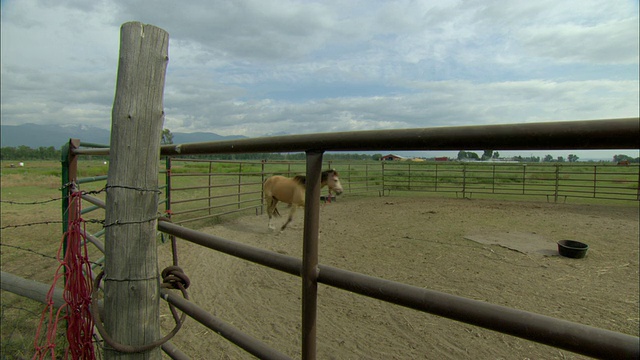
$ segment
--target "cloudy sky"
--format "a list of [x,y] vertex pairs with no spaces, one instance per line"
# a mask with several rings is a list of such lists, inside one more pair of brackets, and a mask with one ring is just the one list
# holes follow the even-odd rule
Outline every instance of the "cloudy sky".
[[68,0],[1,0],[1,119],[3,124],[85,124],[109,129],[117,69],[120,25],[131,20],[158,26],[170,34],[169,56],[164,101],[166,115],[165,126],[173,132],[209,131],[224,135],[262,136],[266,134],[319,132],[596,119],[639,116],[639,0],[511,1],[432,1],[192,0],[188,1]]

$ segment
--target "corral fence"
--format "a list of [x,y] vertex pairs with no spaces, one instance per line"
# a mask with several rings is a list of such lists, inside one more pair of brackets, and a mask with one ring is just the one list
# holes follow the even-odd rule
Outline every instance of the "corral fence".
[[[161,154],[166,156],[240,153],[247,152],[305,152],[307,157],[305,172],[308,177],[303,234],[303,255],[301,259],[249,246],[167,222],[158,222],[158,229],[171,236],[291,274],[302,278],[302,359],[316,358],[316,336],[317,286],[322,284],[418,310],[594,357],[605,358],[636,358],[640,355],[639,338],[527,312],[407,285],[318,264],[318,238],[320,191],[319,176],[324,166],[323,155],[325,150],[349,151],[386,149],[429,150],[478,147],[483,149],[489,141],[492,148],[501,150],[516,149],[581,149],[634,148],[640,147],[638,137],[629,135],[639,132],[638,119],[615,120],[448,128],[355,132],[349,133],[300,135],[277,138],[264,138],[192,144],[165,145],[161,147]],[[283,359],[288,357],[258,340],[243,334],[224,321],[204,312],[199,306],[161,289],[164,299],[240,347],[260,358]],[[104,149],[78,149],[69,150],[75,156],[105,153]],[[174,358],[183,358],[178,349],[168,341],[162,348]],[[95,204],[100,203],[89,196],[82,196]],[[259,178],[263,177],[261,162]],[[204,161],[205,167],[214,166]],[[391,165],[385,164],[386,172]],[[239,172],[228,176],[237,177]]]
[[[447,140],[445,145],[440,144],[443,139],[456,139],[449,131],[464,137],[465,147],[482,145],[485,138],[490,138],[495,149],[512,149],[504,139],[519,138],[519,146],[534,149],[574,149],[581,146],[584,139],[591,139],[587,148],[640,147],[637,138],[623,135],[639,131],[638,119],[613,120],[450,128],[401,130],[289,136],[287,144],[267,138],[192,144],[165,145],[161,147],[161,155],[175,157],[176,153],[197,155],[271,151],[275,152],[302,151],[306,153],[305,173],[308,177],[303,234],[303,255],[301,259],[242,244],[164,221],[158,223],[158,229],[165,234],[302,278],[302,359],[315,359],[317,287],[322,284],[410,308],[598,358],[637,358],[640,354],[640,340],[636,337],[544,316],[390,281],[323,265],[318,263],[318,234],[320,197],[319,176],[323,168],[347,166],[323,161],[323,150],[372,150],[407,146],[411,149],[438,150],[429,144],[436,142],[446,150],[461,146],[460,140]],[[199,322],[255,356],[270,359],[289,359],[286,355],[256,339],[241,332],[228,323],[208,313],[197,305],[166,290],[160,290],[162,298]],[[87,155],[108,155],[111,149],[91,147],[83,148],[78,140],[72,140],[67,148],[68,156],[63,162],[64,183],[74,183],[84,186],[97,182],[101,187],[106,177],[77,178],[80,157]],[[256,186],[270,173],[300,173],[299,165],[279,163],[270,165],[260,162],[250,165],[232,162],[224,164],[237,189],[238,177],[250,172],[248,183]],[[404,166],[411,182],[405,179],[407,188],[424,190],[417,178],[423,177],[425,171],[435,171],[436,163],[431,169],[413,164],[383,164],[370,165],[365,171],[368,176],[375,177],[398,166]],[[172,158],[172,163],[178,161],[206,168],[205,177],[213,177],[216,161],[198,161]],[[81,197],[93,205],[82,209],[83,214],[107,208],[104,201],[89,193]],[[161,348],[174,359],[189,358],[168,340]],[[86,235],[87,240],[103,250],[102,231]],[[157,185],[162,193],[169,192],[171,179],[165,183],[160,180]],[[3,289],[10,289],[11,276],[3,273]],[[526,170],[516,172],[517,179],[533,172],[528,164]],[[371,186],[367,191],[376,191],[382,187],[370,178]],[[449,164],[437,164],[438,175],[442,175]],[[490,167],[491,179],[498,179],[499,170]],[[465,136],[468,132],[483,133],[477,138]],[[550,173],[561,172],[560,167],[551,167]],[[497,181],[491,180],[491,189],[498,189]],[[238,171],[228,171],[228,165],[237,166]],[[158,207],[168,200],[159,196]],[[596,167],[595,178],[600,178],[601,169]],[[23,279],[12,279],[14,283],[24,285]],[[206,183],[207,191],[218,182]],[[258,197],[258,192],[248,192],[247,196]],[[374,147],[367,139],[375,139]],[[342,139],[337,146],[333,139]],[[385,182],[393,176],[387,173]],[[357,184],[355,176],[349,182]],[[472,172],[463,168],[463,174]],[[469,164],[456,164],[465,167]]]
[[[640,200],[640,167],[636,164],[622,166],[600,163],[497,163],[448,161],[444,162],[384,161],[350,161],[324,160],[323,169],[337,169],[346,194],[376,193],[384,196],[393,191],[403,191],[453,193],[457,196],[471,198],[474,194],[493,195],[514,195],[533,196],[555,202],[561,201],[566,202],[567,198],[579,198],[634,201]],[[262,184],[267,177],[275,174],[289,176],[305,173],[305,163],[300,161],[239,161],[166,157],[166,210],[171,216],[174,222],[179,224],[241,212],[262,214],[264,207]],[[328,194],[321,194],[321,201],[337,199],[327,199]]]
[[383,191],[399,190],[435,192],[452,192],[463,197],[470,197],[476,194],[521,195],[545,197],[556,202],[561,198],[564,202],[568,198],[582,198],[638,201],[640,197],[640,173],[638,165],[620,166],[605,164],[578,164],[510,163],[455,162],[439,163],[382,162],[382,171]]
[[[194,159],[175,157],[166,157],[166,205],[165,210],[171,217],[173,222],[181,224],[199,220],[242,212],[262,214],[264,209],[264,199],[262,185],[268,176],[281,175],[291,177],[298,174],[304,174],[306,165],[304,161],[275,161],[271,160],[245,161]],[[362,161],[353,163],[329,160],[324,162],[323,169],[338,169],[345,192],[351,194],[376,193],[380,191],[382,182],[382,169],[379,163]],[[320,196],[322,201],[337,201],[334,194],[330,199],[328,193]]]

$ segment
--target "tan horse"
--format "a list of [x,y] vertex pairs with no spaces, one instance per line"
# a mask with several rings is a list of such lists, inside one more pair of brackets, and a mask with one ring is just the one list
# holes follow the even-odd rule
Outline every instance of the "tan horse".
[[[264,194],[267,206],[267,212],[269,219],[269,229],[276,229],[272,222],[272,217],[280,215],[276,207],[279,201],[289,204],[290,210],[287,221],[281,226],[281,232],[291,222],[298,206],[303,207],[305,203],[305,190],[306,176],[298,175],[293,178],[284,177],[284,176],[275,175],[270,177],[265,181],[263,186]],[[330,196],[333,190],[337,194],[341,194],[343,189],[339,179],[337,171],[334,169],[322,172],[321,178],[321,188],[328,185]]]

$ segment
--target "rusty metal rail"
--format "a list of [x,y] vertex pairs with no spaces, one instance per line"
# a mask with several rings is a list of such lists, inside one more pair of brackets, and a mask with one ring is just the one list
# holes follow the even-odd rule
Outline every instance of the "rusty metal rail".
[[[290,360],[290,357],[270,347],[259,340],[244,333],[227,323],[214,316],[205,310],[191,302],[177,295],[171,293],[165,290],[161,290],[162,298],[187,314],[208,328],[212,330],[251,354],[261,359],[278,360]],[[163,349],[170,355],[168,351]]]
[[[640,149],[640,117],[631,118],[499,125],[382,130],[295,135],[184,144],[161,146],[161,155],[182,155],[272,152],[304,152],[310,149],[320,149],[326,151],[409,150],[450,150],[473,149],[517,150],[590,149]],[[72,153],[79,155],[109,155],[109,149],[73,149]]]
[[[625,359],[640,357],[640,339],[633,336],[571,322],[542,315],[430,290],[323,265],[314,266],[314,261],[309,261],[308,271],[313,272],[312,276],[320,283],[406,307],[489,329],[592,357]],[[219,237],[165,222],[159,222],[158,229],[164,232],[205,247],[215,250],[296,276],[303,276],[304,261],[293,257],[235,242]],[[302,358],[314,358],[313,347],[307,355]],[[310,330],[308,336],[313,336],[314,330]]]
[[514,124],[502,125],[449,127],[328,133],[301,135],[295,135],[173,145],[165,145],[161,147],[161,155],[181,155],[274,152],[305,152],[309,150],[337,151],[400,150],[450,150],[473,149],[516,150],[589,149],[640,149],[640,118],[636,118],[601,120]]

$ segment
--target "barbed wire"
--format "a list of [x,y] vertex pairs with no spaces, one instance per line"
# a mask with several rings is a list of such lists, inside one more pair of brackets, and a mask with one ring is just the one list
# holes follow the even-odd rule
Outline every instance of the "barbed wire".
[[102,221],[104,229],[105,228],[117,225],[119,225],[140,224],[157,220],[163,216],[158,215],[151,218],[142,220],[138,220],[126,221],[116,220],[110,223],[106,224]]
[[[31,249],[9,244],[0,243],[0,246],[8,247],[28,252],[47,258],[55,260],[59,259],[55,256],[44,254]],[[101,263],[89,261],[90,264],[97,266],[103,266],[103,264]]]
[[[6,200],[0,199],[0,203],[5,203],[13,205],[39,205],[51,202],[64,200],[69,198],[69,196],[63,196],[59,197],[53,198],[46,200],[26,202],[10,200]],[[85,191],[81,191],[82,195],[87,195],[98,194],[105,191],[107,189],[103,188],[98,190]],[[74,183],[69,183],[57,190],[61,191],[67,188]]]
[[[141,220],[137,220],[127,221],[116,220],[110,223],[106,224],[104,219],[82,219],[86,223],[100,224],[105,228],[117,225],[121,225],[138,224],[144,223],[156,220],[163,218],[163,215],[159,214],[157,216],[150,218]],[[63,220],[49,220],[51,221],[34,222],[30,223],[20,224],[7,225],[0,228],[0,230],[3,230],[11,228],[17,228],[33,226],[40,225],[63,224]]]
[[[162,195],[162,191],[155,189],[146,189],[138,187],[133,186],[117,185],[107,185],[101,189],[95,190],[85,190],[79,191],[84,195],[97,195],[107,191],[109,189],[117,188],[122,189],[127,189],[131,190],[142,191],[155,192]],[[0,199],[0,202],[12,205],[40,205],[56,201],[64,200],[69,198],[69,196],[60,196],[62,197],[53,198],[48,200],[32,201],[24,201],[4,200]],[[63,186],[63,189],[57,189],[61,191],[67,187],[71,184],[67,184]]]
[[123,185],[106,185],[104,189],[107,190],[110,188],[119,188],[133,190],[144,192],[152,192],[161,193],[163,192],[157,189],[158,188],[150,189],[142,188],[138,187]]
[[11,305],[3,304],[1,306],[3,309],[3,311],[10,310],[15,310],[27,312],[34,316],[38,316],[41,315],[29,309],[22,307],[15,306]]
[[[4,230],[10,228],[17,228],[33,226],[40,225],[63,224],[64,222],[61,220],[46,220],[46,221],[27,223],[19,224],[7,225],[0,227],[0,230]],[[84,222],[89,223],[101,224],[104,225],[105,220],[95,219],[83,219]]]
[[27,223],[21,224],[7,225],[0,227],[0,230],[4,230],[10,228],[18,228],[39,225],[61,224],[64,222],[61,220],[48,220],[46,221]]
[[[155,192],[160,194],[163,192],[157,189],[147,189],[138,187],[121,185],[107,185],[102,188],[97,190],[81,191],[82,195],[96,195],[105,192],[111,188],[118,188],[134,190],[144,192]],[[0,203],[5,203],[13,205],[38,205],[56,201],[60,201],[69,198],[69,196],[63,196],[55,198],[39,201],[26,202],[9,200],[4,200],[0,199]],[[73,183],[64,184],[60,191],[72,185]]]
[[41,253],[38,252],[31,249],[26,248],[18,246],[1,243],[0,242],[0,246],[9,247],[24,251],[33,253],[40,256],[56,260],[57,258],[54,256],[49,255]]
[[55,198],[47,200],[39,201],[28,202],[24,202],[8,200],[0,200],[0,202],[5,203],[16,205],[36,205],[48,203],[50,202],[59,201],[63,199],[63,197],[58,197],[60,198]]

